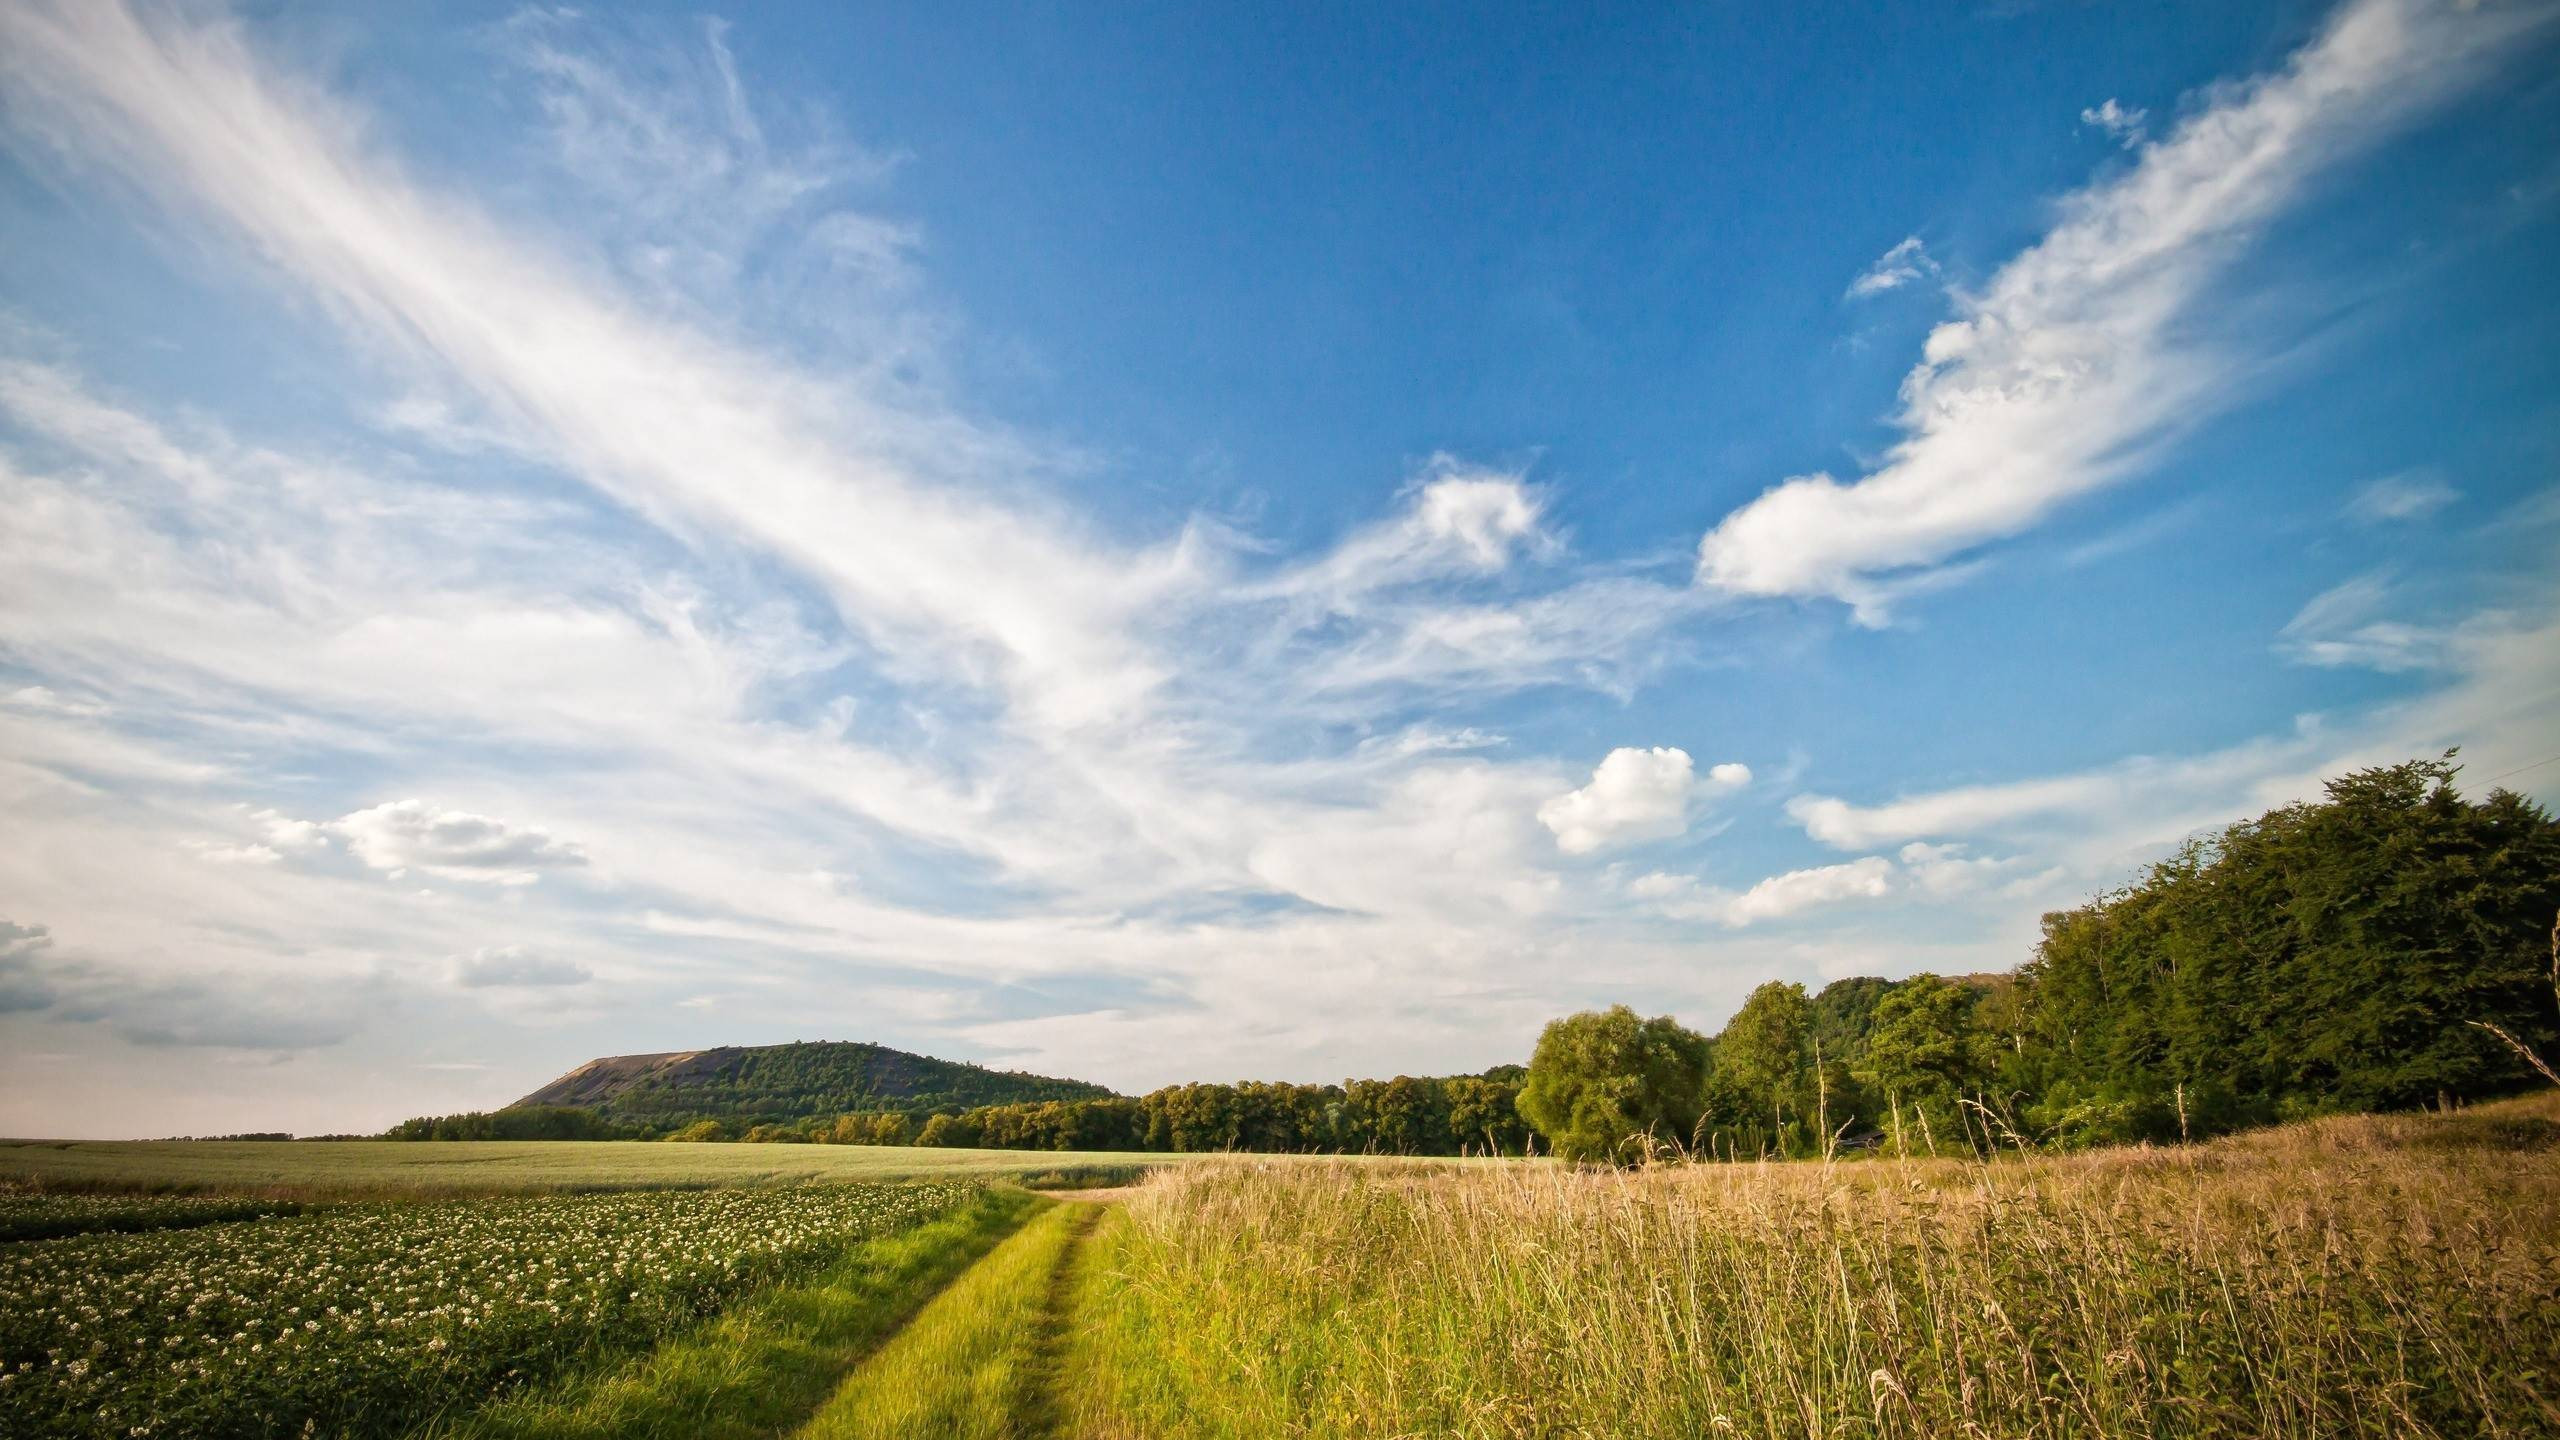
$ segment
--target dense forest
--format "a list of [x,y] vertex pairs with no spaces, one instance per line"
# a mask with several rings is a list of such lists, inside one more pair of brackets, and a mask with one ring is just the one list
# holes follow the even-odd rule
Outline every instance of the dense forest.
[[1467,1076],[1345,1082],[1177,1085],[1131,1100],[1091,1086],[948,1068],[1078,1090],[975,1104],[959,1090],[923,1091],[887,1105],[809,1080],[840,1052],[880,1047],[773,1046],[740,1063],[679,1084],[623,1092],[594,1113],[545,1107],[412,1121],[391,1132],[402,1138],[649,1138],[975,1146],[1045,1150],[1336,1151],[1421,1155],[1549,1150],[1580,1159],[1625,1159],[1666,1150],[1719,1157],[1798,1156],[1873,1148],[1935,1153],[2185,1139],[2308,1114],[2443,1104],[2512,1090],[2533,1080],[2531,1065],[2495,1029],[2549,1055],[2560,1040],[2560,979],[2552,929],[2560,901],[2560,824],[2533,802],[2504,790],[2465,800],[2451,756],[2356,772],[2328,784],[2323,800],[2290,805],[2190,842],[2121,889],[2045,918],[2035,955],[2012,973],[1841,979],[1814,993],[1788,981],[1761,985],[1713,1037],[1621,1008],[1566,1017],[1546,1028],[1531,1063]]

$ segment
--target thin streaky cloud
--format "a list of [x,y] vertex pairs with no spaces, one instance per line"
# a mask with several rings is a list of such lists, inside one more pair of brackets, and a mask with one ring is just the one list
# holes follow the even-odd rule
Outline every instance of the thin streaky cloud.
[[2254,358],[2237,340],[2202,341],[2200,306],[2259,231],[2340,162],[2469,88],[2553,19],[2551,5],[2459,5],[2440,0],[2354,0],[2279,71],[2222,89],[2122,172],[2066,199],[2061,224],[1958,302],[1958,316],[1930,333],[1921,363],[1905,377],[1896,424],[1904,434],[1881,465],[1848,482],[1823,473],[1794,476],[1722,519],[1700,543],[1700,583],[1743,596],[1832,596],[1881,624],[1897,580],[2037,525],[2070,499],[2122,478],[2230,395]]

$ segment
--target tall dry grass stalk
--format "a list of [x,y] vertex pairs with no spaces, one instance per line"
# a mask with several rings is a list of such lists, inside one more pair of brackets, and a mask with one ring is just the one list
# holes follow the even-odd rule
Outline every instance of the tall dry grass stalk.
[[1234,1163],[1159,1175],[1100,1238],[1082,1297],[1069,1401],[1077,1432],[1090,1437],[1903,1435],[2061,1436],[2560,1435],[2560,1103],[2538,1099],[2446,1115],[2322,1121],[2196,1147],[1979,1164],[1933,1161],[1698,1166],[1611,1175],[1535,1166],[1438,1172]]

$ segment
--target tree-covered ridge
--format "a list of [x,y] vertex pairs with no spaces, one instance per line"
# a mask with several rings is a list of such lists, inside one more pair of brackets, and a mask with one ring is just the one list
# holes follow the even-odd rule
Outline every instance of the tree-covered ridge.
[[746,1126],[795,1122],[850,1112],[889,1112],[916,1116],[993,1104],[1109,1098],[1113,1092],[1092,1083],[1002,1071],[856,1042],[799,1042],[775,1046],[729,1047],[665,1056],[614,1057],[585,1065],[518,1102],[518,1107],[574,1105],[591,1110],[608,1125],[665,1131],[703,1120]]

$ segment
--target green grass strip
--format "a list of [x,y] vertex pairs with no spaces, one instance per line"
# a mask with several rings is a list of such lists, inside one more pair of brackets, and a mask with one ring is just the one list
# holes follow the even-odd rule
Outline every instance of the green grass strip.
[[699,1328],[620,1365],[506,1397],[470,1414],[440,1421],[418,1432],[418,1440],[601,1440],[605,1437],[675,1440],[716,1440],[775,1435],[811,1415],[858,1360],[1039,1208],[1051,1204],[1019,1190],[1001,1189],[923,1226],[852,1246],[842,1259],[808,1280],[759,1292]]
[[798,1435],[809,1440],[987,1440],[1047,1434],[1054,1426],[1051,1390],[1060,1340],[1069,1261],[1101,1211],[1097,1205],[1066,1203],[1044,1212],[928,1305],[908,1327],[859,1368]]

